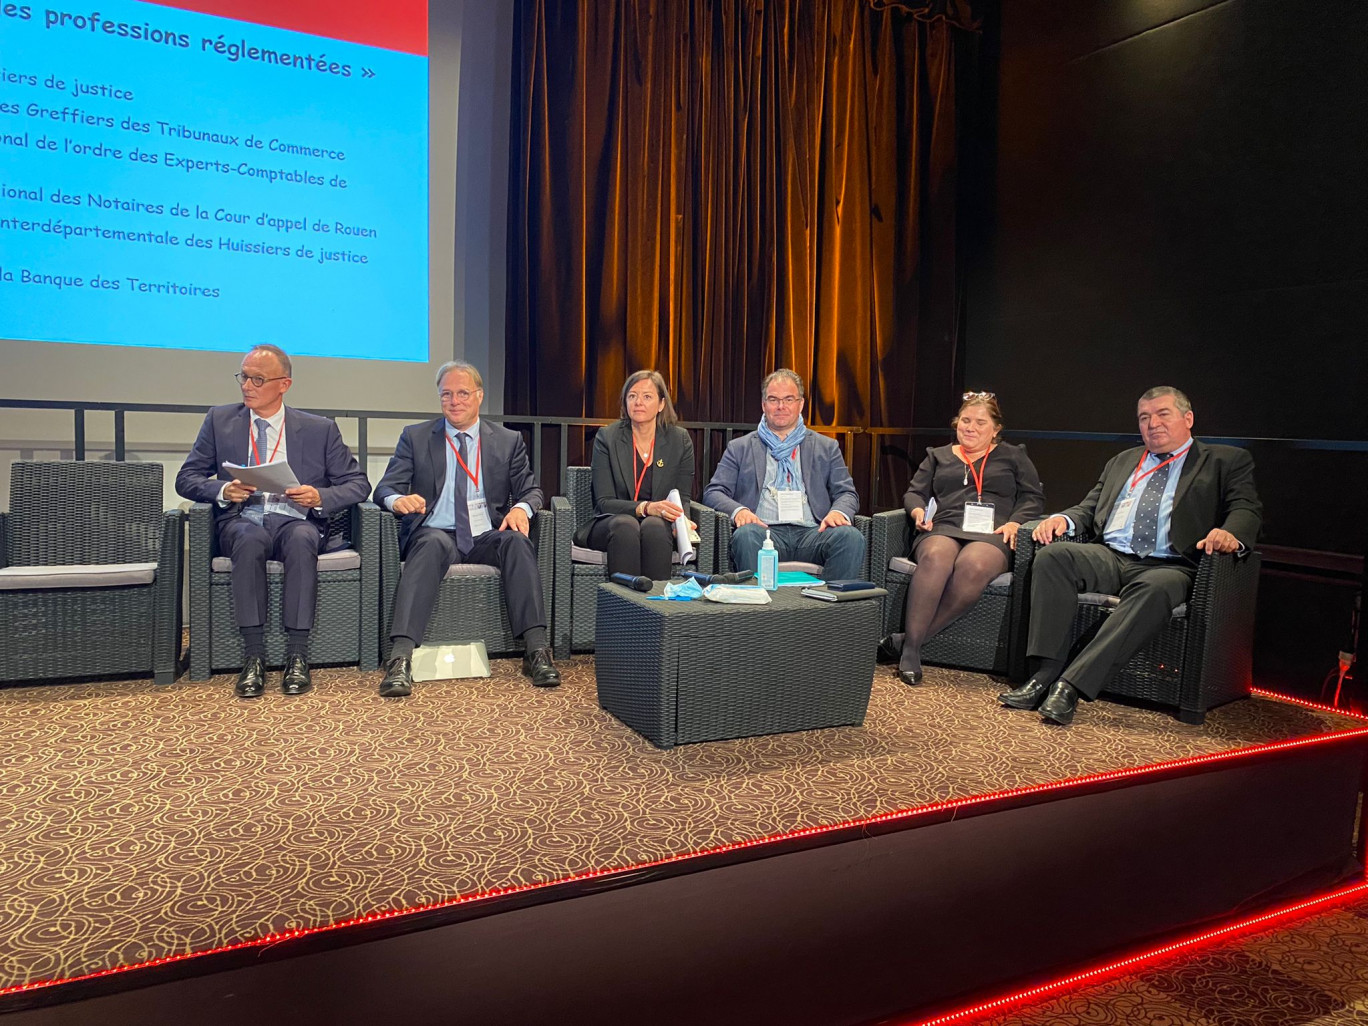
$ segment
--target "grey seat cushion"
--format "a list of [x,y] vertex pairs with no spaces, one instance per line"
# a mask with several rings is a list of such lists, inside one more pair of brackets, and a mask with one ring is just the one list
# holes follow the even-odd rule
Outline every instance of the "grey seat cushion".
[[[318,572],[323,572],[360,569],[361,565],[360,553],[353,549],[340,549],[320,554],[318,558]],[[211,567],[214,572],[229,573],[232,568],[232,561],[229,557],[219,556],[212,559]],[[268,560],[266,566],[268,574],[283,574],[283,562]]]
[[[594,549],[572,544],[571,551],[571,560],[575,563],[602,566],[606,566],[606,552]],[[679,564],[679,557],[676,551],[671,558],[671,563]]]
[[[1120,596],[1098,593],[1086,592],[1079,594],[1078,601],[1080,605],[1100,606],[1110,609],[1116,608],[1120,602]],[[1184,602],[1173,608],[1171,612],[1171,617],[1177,619],[1186,617],[1188,604]]]
[[778,570],[782,572],[803,572],[811,575],[820,577],[822,572],[822,565],[798,561],[786,561],[778,563]]
[[0,590],[16,590],[78,588],[94,588],[153,584],[157,566],[155,562],[113,564],[86,564],[55,566],[19,566],[0,569]]
[[499,576],[500,572],[498,568],[490,565],[480,564],[451,564],[444,575],[444,579],[460,577],[494,577]]
[[[910,576],[915,572],[916,563],[905,557],[895,557],[889,561],[889,569]],[[999,575],[989,582],[989,587],[1010,588],[1013,576],[1010,571]]]

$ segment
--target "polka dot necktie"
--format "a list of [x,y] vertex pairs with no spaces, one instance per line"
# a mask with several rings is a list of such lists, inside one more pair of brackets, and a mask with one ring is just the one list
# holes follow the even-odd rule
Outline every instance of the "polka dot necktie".
[[1156,454],[1161,465],[1149,475],[1139,501],[1132,528],[1132,548],[1135,555],[1142,558],[1150,556],[1156,548],[1159,510],[1171,467],[1167,463],[1172,453]]

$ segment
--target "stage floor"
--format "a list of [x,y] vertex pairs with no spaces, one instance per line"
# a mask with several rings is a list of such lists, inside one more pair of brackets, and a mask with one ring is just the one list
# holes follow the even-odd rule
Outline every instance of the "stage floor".
[[1251,698],[1212,712],[1204,726],[1185,726],[1166,713],[1102,702],[1083,705],[1072,728],[1046,728],[1033,713],[1004,710],[994,700],[1001,684],[981,675],[931,668],[921,688],[905,687],[886,666],[878,668],[866,725],[658,750],[597,706],[591,656],[562,661],[565,684],[550,692],[532,688],[512,660],[496,660],[489,680],[419,684],[410,699],[386,702],[376,695],[377,674],[320,669],[313,694],[289,700],[276,691],[249,703],[232,697],[230,676],[160,688],[143,681],[0,689],[0,920],[0,989],[64,978],[506,887],[532,885],[938,802],[1351,728],[1362,722],[1278,702]]

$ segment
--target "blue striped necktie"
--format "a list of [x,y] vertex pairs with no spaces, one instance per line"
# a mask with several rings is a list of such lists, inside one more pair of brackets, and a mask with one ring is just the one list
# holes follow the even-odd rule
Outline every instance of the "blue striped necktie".
[[1159,509],[1171,467],[1167,463],[1172,453],[1155,454],[1161,464],[1150,474],[1141,495],[1132,528],[1132,549],[1134,554],[1142,558],[1150,556],[1155,550],[1157,541]]

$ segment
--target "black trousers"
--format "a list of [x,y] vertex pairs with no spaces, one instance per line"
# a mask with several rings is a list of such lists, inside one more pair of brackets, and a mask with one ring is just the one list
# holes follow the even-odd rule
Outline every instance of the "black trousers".
[[390,636],[408,638],[421,644],[446,571],[454,563],[469,563],[495,566],[500,570],[511,628],[515,635],[522,636],[531,627],[545,627],[547,622],[535,549],[530,538],[514,530],[492,530],[474,538],[468,551],[461,553],[454,531],[419,526],[410,538],[395,596]]
[[326,539],[317,523],[271,512],[260,526],[240,516],[221,521],[218,528],[219,550],[233,561],[231,584],[235,617],[239,629],[265,626],[268,595],[266,565],[268,559],[282,562],[284,567],[282,623],[286,630],[311,630],[314,622],[317,596],[317,559]]
[[1032,563],[1031,607],[1027,657],[1064,661],[1068,656],[1078,595],[1087,591],[1120,596],[1120,604],[1102,623],[1096,635],[1060,674],[1085,697],[1095,698],[1120,668],[1167,624],[1173,608],[1186,601],[1197,571],[1187,564],[1152,558],[1141,559],[1096,543],[1055,542],[1038,550]]
[[633,576],[643,575],[658,581],[669,580],[672,575],[671,562],[675,547],[673,527],[659,516],[649,516],[639,521],[630,513],[597,518],[592,524],[587,538],[588,547],[607,552],[607,573],[624,573]]

